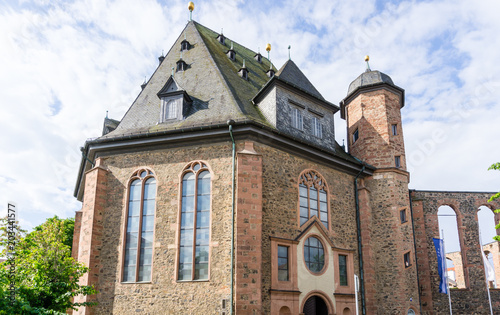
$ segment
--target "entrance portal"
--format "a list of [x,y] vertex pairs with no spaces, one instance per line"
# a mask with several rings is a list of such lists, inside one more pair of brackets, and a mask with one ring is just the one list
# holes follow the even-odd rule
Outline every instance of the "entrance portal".
[[311,296],[306,302],[304,306],[303,313],[306,315],[328,315],[328,308],[325,302],[321,297],[317,296]]

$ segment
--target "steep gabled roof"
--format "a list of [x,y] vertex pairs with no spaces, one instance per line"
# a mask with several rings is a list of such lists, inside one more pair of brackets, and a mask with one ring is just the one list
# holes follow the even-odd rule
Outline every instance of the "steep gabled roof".
[[300,89],[305,91],[319,99],[324,100],[322,96],[313,85],[302,72],[292,60],[288,60],[281,68],[276,74],[278,78]]
[[[116,130],[102,137],[106,138],[176,129],[203,124],[225,123],[228,119],[241,120],[253,120],[267,125],[265,119],[251,102],[252,98],[269,79],[266,74],[271,62],[262,57],[262,64],[254,60],[255,52],[227,38],[224,46],[217,39],[217,33],[191,20],[187,25],[146,85],[125,115]],[[184,39],[184,35],[190,43],[190,49],[182,52],[182,59],[187,63],[187,70],[174,73],[174,81],[183,88],[193,101],[189,114],[184,120],[158,124],[161,103],[157,95],[171,77],[172,69],[180,58],[180,44]],[[238,76],[238,70],[242,68],[244,58],[248,72],[248,81]],[[225,54],[230,48],[232,42],[236,56],[235,60],[230,60]]]

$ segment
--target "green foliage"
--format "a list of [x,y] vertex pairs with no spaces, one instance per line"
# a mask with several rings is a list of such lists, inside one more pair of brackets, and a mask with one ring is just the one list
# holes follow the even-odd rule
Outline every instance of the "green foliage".
[[[71,247],[73,235],[74,219],[59,219],[57,216],[49,219],[44,223],[25,236],[20,236],[15,248],[14,260],[16,269],[13,275],[8,274],[11,264],[9,260],[0,264],[0,315],[5,314],[63,314],[70,308],[74,309],[81,305],[88,305],[92,303],[75,303],[71,301],[73,297],[80,294],[88,295],[97,293],[93,287],[87,286],[80,286],[78,282],[81,276],[90,270],[81,263],[75,261],[71,256]],[[10,279],[11,275],[16,289],[16,298],[13,305],[9,299],[10,293],[9,289]],[[2,252],[5,256],[6,249]],[[1,234],[2,242],[4,234]]]
[[[490,170],[500,170],[500,162],[498,162],[493,164],[487,169]],[[500,198],[500,191],[489,198],[488,202],[491,202],[499,198]],[[497,235],[493,237],[495,241],[500,241],[500,235]],[[500,228],[500,221],[496,226],[495,228],[498,229]],[[496,213],[500,213],[500,209],[496,209],[495,212]]]

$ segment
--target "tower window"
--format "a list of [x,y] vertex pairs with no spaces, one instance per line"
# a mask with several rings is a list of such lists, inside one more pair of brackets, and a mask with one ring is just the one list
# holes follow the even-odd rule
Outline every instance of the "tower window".
[[156,181],[151,171],[143,169],[134,173],[129,187],[126,223],[124,256],[123,259],[123,282],[136,282],[151,281],[152,262],[153,250],[153,238],[155,209]]
[[400,156],[395,156],[395,166],[396,168],[400,168],[401,166],[401,160]]
[[407,268],[411,266],[410,252],[408,252],[404,254],[404,262],[405,268]]
[[278,245],[278,280],[281,281],[289,281],[289,263],[288,252],[288,248],[289,247],[285,246]]
[[401,223],[406,223],[407,221],[406,209],[402,209],[401,211],[400,209],[400,219]]
[[314,136],[319,137],[317,138],[322,138],[322,126],[319,119],[316,117],[312,117],[313,131]]
[[303,130],[303,117],[301,111],[297,108],[292,108],[292,127],[297,128],[295,129]]
[[342,286],[346,286],[348,285],[347,266],[347,256],[345,255],[340,255],[338,256],[339,260],[339,273],[340,285]]
[[359,133],[358,129],[356,129],[353,134],[352,136],[353,142],[354,144],[359,138]]
[[397,135],[397,124],[392,124],[391,127],[392,135],[395,136]]

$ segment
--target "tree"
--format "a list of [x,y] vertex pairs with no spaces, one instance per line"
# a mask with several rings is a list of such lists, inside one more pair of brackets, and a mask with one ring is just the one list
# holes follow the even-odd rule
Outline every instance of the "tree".
[[[0,314],[65,314],[67,309],[75,309],[79,306],[86,305],[92,305],[92,303],[74,303],[72,298],[78,294],[88,295],[97,293],[93,287],[78,285],[79,278],[86,273],[89,269],[71,257],[71,248],[73,236],[74,219],[61,219],[56,216],[49,219],[25,236],[21,236],[15,247],[14,261],[16,268],[12,278],[16,291],[15,300],[12,304],[9,298],[10,293],[9,289],[10,281],[8,270],[12,261],[6,261],[0,264]],[[3,249],[4,256],[7,249]]]
[[[500,162],[495,163],[493,164],[487,169],[490,170],[500,170]],[[488,202],[492,202],[492,201],[500,198],[500,191],[489,198]],[[500,241],[500,235],[497,235],[493,237],[496,241]],[[499,230],[500,226],[500,222],[494,227]],[[497,210],[494,210],[495,213],[500,213],[500,209],[495,209]]]

